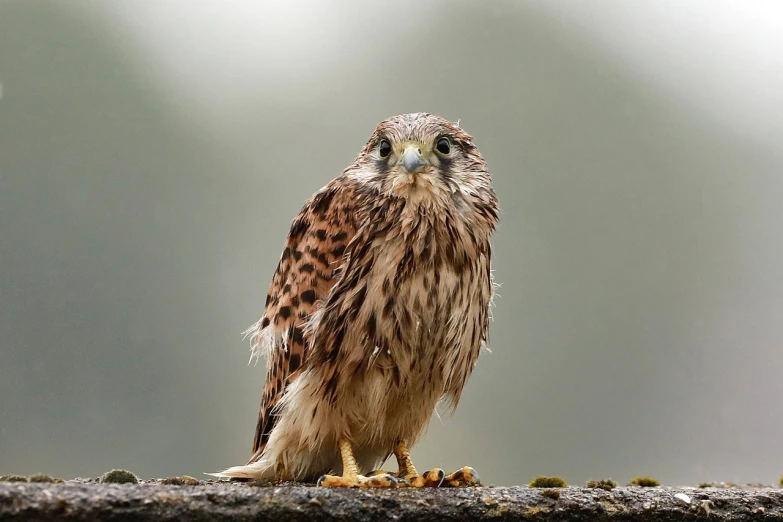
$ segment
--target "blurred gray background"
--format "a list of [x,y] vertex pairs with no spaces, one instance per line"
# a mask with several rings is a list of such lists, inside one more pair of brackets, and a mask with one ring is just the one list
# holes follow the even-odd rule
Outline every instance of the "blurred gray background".
[[492,171],[503,211],[494,244],[496,278],[502,283],[492,326],[492,353],[483,355],[454,417],[435,418],[413,455],[420,468],[475,466],[489,484],[520,484],[539,474],[558,474],[574,484],[592,478],[652,475],[671,485],[711,480],[772,482],[783,473],[783,379],[783,7],[778,1],[671,1],[321,2],[55,1],[1,0],[0,13],[0,472],[93,476],[120,466],[147,478],[207,472],[246,462],[249,453],[265,369],[251,366],[240,332],[257,320],[291,219],[306,199],[350,163],[379,121],[398,112],[429,111],[450,118],[474,135]]

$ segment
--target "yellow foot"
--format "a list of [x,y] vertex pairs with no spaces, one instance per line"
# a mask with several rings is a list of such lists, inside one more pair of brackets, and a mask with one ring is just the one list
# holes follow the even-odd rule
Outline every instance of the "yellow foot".
[[388,473],[368,476],[357,475],[353,477],[347,476],[323,475],[318,479],[317,484],[322,487],[344,487],[367,488],[395,488],[407,486],[407,482],[403,479],[399,479]]
[[401,482],[399,487],[408,487],[421,488],[425,487],[436,488],[441,486],[446,476],[445,472],[441,469],[434,469],[425,472],[421,475],[408,473],[404,478],[399,478],[400,472],[390,472],[382,470],[377,470],[370,473],[371,476],[389,475],[396,478]]
[[445,477],[443,480],[442,487],[478,487],[482,486],[481,480],[477,472],[472,468],[466,466]]
[[420,474],[416,470],[411,460],[409,451],[405,440],[399,440],[395,445],[393,451],[397,460],[399,471],[391,475],[405,478],[408,486],[415,487],[458,487],[481,486],[481,481],[479,476],[473,468],[465,467],[447,476],[443,470],[437,468]]
[[423,474],[406,477],[411,487],[422,488],[436,488],[442,485],[446,476],[445,472],[441,469],[436,468],[432,470],[426,471]]

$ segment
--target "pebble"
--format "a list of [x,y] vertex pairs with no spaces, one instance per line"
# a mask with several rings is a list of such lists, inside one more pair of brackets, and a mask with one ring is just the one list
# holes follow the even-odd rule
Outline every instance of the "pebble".
[[687,495],[683,493],[679,493],[674,495],[675,498],[681,501],[686,504],[690,504],[691,502],[691,498]]

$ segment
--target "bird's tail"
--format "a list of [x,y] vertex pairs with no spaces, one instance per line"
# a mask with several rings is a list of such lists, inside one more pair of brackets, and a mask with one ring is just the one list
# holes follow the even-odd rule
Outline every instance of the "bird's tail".
[[207,473],[207,475],[223,478],[235,478],[257,480],[274,480],[276,476],[274,468],[270,463],[264,460],[260,460],[243,466],[234,466],[217,473]]

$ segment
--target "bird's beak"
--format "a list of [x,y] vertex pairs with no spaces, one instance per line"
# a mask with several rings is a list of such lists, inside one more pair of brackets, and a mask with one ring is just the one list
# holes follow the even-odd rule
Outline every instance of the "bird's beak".
[[416,145],[407,145],[404,150],[397,165],[402,167],[411,174],[419,172],[430,163],[423,158],[420,147]]

